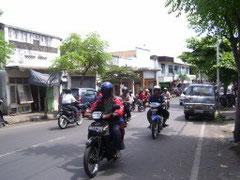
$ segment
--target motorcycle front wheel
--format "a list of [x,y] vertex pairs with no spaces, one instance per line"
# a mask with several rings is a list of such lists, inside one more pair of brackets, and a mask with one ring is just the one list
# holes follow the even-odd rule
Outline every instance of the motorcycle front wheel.
[[80,115],[77,119],[76,123],[79,127],[82,123],[83,121],[83,119]]
[[58,125],[61,129],[65,129],[67,127],[68,123],[68,122],[64,116],[62,115],[60,115],[58,119]]
[[156,121],[152,121],[151,127],[152,133],[152,138],[155,139],[156,139],[158,131],[158,126],[157,128],[158,125]]
[[98,172],[99,168],[98,155],[97,149],[93,147],[90,147],[86,148],[84,155],[84,167],[85,173],[86,173],[88,177],[92,178],[96,176]]

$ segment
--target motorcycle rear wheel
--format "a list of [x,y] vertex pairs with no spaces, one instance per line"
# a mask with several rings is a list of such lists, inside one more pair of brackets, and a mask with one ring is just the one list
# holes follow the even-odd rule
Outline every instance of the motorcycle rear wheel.
[[60,129],[65,129],[67,127],[68,123],[68,122],[64,117],[63,115],[60,115],[58,119],[58,125]]
[[[96,176],[98,172],[99,168],[98,155],[97,149],[93,147],[90,147],[86,148],[84,155],[84,167],[85,173],[86,173],[88,177],[92,178]],[[93,167],[91,169],[89,166],[89,165]]]
[[155,139],[156,139],[158,131],[158,127],[156,126],[158,126],[156,121],[152,121],[151,128],[152,134],[152,138]]

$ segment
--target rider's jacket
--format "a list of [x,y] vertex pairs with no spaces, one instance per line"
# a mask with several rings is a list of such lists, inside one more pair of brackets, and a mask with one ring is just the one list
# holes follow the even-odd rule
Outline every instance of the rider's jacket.
[[[124,95],[123,93],[120,97],[122,100],[122,102],[131,101],[130,96],[128,93]],[[131,103],[133,102],[128,102]]]
[[149,100],[150,102],[154,102],[163,103],[164,102],[164,98],[163,95],[155,96],[157,95],[153,95],[151,96],[150,96]]
[[139,99],[143,101],[147,99],[147,95],[146,97],[144,93],[140,93],[139,95]]
[[[119,118],[120,117],[123,116],[124,111],[124,107],[120,99],[116,97],[111,97],[110,101],[111,101],[110,103],[112,107],[111,108],[112,113],[114,112],[118,113]],[[103,97],[102,97],[98,99],[93,103],[93,104],[91,108],[88,112],[99,111],[104,112],[107,110],[105,109],[106,107],[104,103]],[[113,109],[113,105],[119,105],[120,107],[120,109],[115,110]]]

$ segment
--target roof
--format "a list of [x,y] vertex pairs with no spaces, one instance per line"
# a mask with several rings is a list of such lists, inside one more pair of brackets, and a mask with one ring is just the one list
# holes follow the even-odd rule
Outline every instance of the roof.
[[29,32],[42,35],[47,36],[58,39],[62,40],[63,39],[57,36],[52,35],[39,32],[27,29],[14,26],[6,24],[0,22],[0,26],[5,26],[10,28],[17,29],[22,31]]
[[112,52],[110,53],[111,55],[116,56],[128,58],[131,57],[136,57],[136,50],[128,50],[130,51],[126,51]]

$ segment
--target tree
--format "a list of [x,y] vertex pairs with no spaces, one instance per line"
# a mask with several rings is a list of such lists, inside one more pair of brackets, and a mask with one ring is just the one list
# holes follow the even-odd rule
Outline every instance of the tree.
[[86,75],[89,74],[94,74],[98,73],[101,74],[104,72],[107,65],[107,61],[111,59],[111,57],[107,52],[106,54],[106,50],[108,46],[107,42],[100,39],[100,36],[96,33],[91,33],[87,35],[85,39],[82,39],[80,35],[74,33],[64,40],[62,45],[60,46],[61,56],[55,60],[52,67],[51,67],[53,71],[57,72],[65,70],[66,71],[70,73],[82,72],[81,73],[81,78],[80,85],[82,85]]
[[187,40],[187,46],[191,51],[187,52],[183,52],[179,57],[181,59],[185,62],[189,63],[197,67],[198,71],[200,71],[206,75],[209,80],[213,82],[215,81],[216,83],[216,69],[219,68],[220,72],[220,76],[221,82],[223,82],[225,88],[227,88],[230,83],[237,81],[237,70],[235,62],[231,52],[231,47],[229,41],[225,39],[221,42],[220,47],[221,55],[220,59],[220,63],[216,66],[216,47],[217,37],[208,36],[200,39],[200,40],[196,38],[191,38]]
[[140,77],[129,67],[128,67],[111,66],[102,74],[101,79],[102,77],[102,81],[107,81],[111,82],[114,86],[122,84],[126,84],[131,83],[134,81],[140,81]]
[[[237,67],[238,75],[238,89],[237,96],[240,97],[240,1],[238,0],[166,0],[166,7],[171,6],[170,13],[178,11],[178,17],[183,12],[187,13],[187,18],[189,22],[191,27],[197,31],[195,32],[201,33],[208,32],[209,34],[213,34],[217,36],[227,38],[230,42],[233,55]],[[240,98],[237,98],[237,107],[235,123],[234,134],[234,138],[236,142],[240,142]]]
[[189,80],[189,76],[188,78],[187,74],[184,74],[180,73],[178,77],[179,79],[180,80],[181,80],[182,85],[184,82],[184,80]]
[[[2,68],[1,63],[4,65],[5,65],[8,58],[9,58],[9,53],[10,55],[13,51],[13,46],[4,40],[4,35],[2,31],[0,29],[0,69]],[[0,9],[0,17],[3,13]]]

